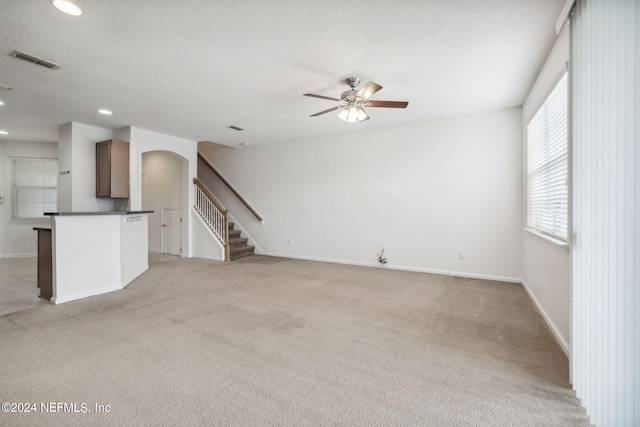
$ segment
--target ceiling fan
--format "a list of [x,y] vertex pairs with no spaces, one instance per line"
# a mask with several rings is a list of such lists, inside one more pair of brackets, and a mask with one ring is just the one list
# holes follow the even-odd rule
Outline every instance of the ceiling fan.
[[338,117],[345,121],[355,123],[370,119],[363,107],[405,108],[406,108],[409,102],[368,100],[368,98],[383,88],[374,82],[369,82],[358,90],[355,89],[361,81],[358,77],[349,77],[344,81],[352,88],[342,93],[340,99],[331,97],[307,93],[302,96],[312,97],[340,102],[342,104],[312,115],[310,117],[316,117],[336,110],[341,109]]

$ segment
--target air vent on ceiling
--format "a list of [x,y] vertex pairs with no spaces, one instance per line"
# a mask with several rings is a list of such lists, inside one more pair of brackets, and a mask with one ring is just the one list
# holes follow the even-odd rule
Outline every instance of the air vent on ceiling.
[[235,125],[232,125],[228,126],[228,128],[238,131],[244,131],[244,129],[236,126]]
[[10,86],[5,84],[0,83],[0,90],[3,90],[8,91],[13,89],[14,88]]
[[11,55],[12,56],[44,67],[55,70],[61,68],[61,66],[37,57],[18,51],[14,51]]

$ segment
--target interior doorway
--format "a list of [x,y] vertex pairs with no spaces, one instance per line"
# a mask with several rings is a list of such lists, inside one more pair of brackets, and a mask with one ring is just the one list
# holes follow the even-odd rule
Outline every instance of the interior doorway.
[[141,187],[141,204],[145,210],[153,211],[149,215],[149,228],[148,232],[149,244],[149,251],[153,253],[169,254],[180,256],[188,251],[184,241],[188,234],[185,228],[187,219],[182,215],[188,212],[184,204],[185,199],[188,195],[184,188],[186,184],[185,176],[185,164],[184,159],[172,153],[161,150],[142,153]]
[[174,255],[181,255],[182,250],[181,246],[182,238],[182,209],[172,209],[162,208],[162,226],[162,253]]

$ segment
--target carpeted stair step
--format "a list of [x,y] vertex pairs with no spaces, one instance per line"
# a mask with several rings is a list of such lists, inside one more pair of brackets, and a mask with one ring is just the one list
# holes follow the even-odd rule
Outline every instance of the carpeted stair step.
[[246,256],[255,254],[254,253],[254,246],[246,245],[242,246],[234,247],[232,245],[230,253],[231,260],[233,260]]
[[229,240],[229,243],[232,249],[233,248],[242,247],[247,246],[248,239],[247,238],[243,238],[237,237],[239,238],[233,238]]

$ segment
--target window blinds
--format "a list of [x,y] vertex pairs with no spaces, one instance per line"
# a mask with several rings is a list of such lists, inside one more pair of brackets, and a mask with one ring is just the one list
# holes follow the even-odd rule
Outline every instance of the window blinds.
[[571,84],[572,102],[572,245],[570,250],[571,262],[571,382],[593,425],[601,427],[618,426],[640,426],[640,73],[640,1],[578,0],[570,23],[572,72]]
[[527,127],[528,159],[527,169],[528,173],[528,227],[563,241],[567,241],[568,213],[567,160],[567,74],[566,71],[543,105],[533,118]]
[[58,163],[57,159],[27,158],[11,158],[12,173],[13,207],[12,218],[25,219],[46,218],[43,212],[55,212],[57,208],[57,181]]

